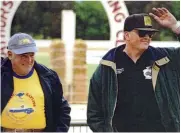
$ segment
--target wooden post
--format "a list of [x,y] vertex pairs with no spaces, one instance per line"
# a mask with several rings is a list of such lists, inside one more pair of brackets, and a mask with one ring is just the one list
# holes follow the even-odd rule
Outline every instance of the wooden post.
[[74,47],[73,60],[73,99],[73,103],[87,103],[87,69],[86,56],[87,46],[83,40],[76,40],[75,43]]

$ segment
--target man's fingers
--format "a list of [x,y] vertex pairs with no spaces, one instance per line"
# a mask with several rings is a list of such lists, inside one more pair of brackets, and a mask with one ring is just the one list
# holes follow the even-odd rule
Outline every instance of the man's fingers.
[[161,8],[159,8],[157,9],[160,14],[163,15],[167,13],[168,12],[164,12],[166,11]]
[[155,19],[158,19],[159,17],[152,13],[149,13],[149,15]]
[[154,14],[159,17],[162,15],[159,11],[158,9],[154,8],[152,8]]
[[167,13],[169,12],[167,9],[163,7],[163,8],[161,9]]
[[160,23],[160,21],[161,21],[159,17],[152,13],[150,13],[148,14],[156,20],[156,21]]

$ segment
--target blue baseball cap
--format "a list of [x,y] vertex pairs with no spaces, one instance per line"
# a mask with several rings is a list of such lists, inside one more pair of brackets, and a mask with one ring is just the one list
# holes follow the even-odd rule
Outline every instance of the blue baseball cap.
[[25,33],[17,33],[13,35],[10,39],[8,43],[8,50],[10,50],[14,52],[16,54],[21,54],[25,53],[34,52],[34,53],[38,51],[38,47],[37,49],[36,44],[33,38],[29,35]]

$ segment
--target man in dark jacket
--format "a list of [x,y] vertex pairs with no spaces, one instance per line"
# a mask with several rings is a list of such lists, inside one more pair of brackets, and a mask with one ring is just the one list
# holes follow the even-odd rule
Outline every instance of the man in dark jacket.
[[122,132],[177,132],[180,130],[180,66],[180,48],[156,48],[149,46],[149,44],[155,32],[159,31],[152,28],[152,25],[150,17],[151,16],[161,25],[171,29],[175,34],[180,34],[180,28],[174,16],[165,8],[153,8],[153,13],[147,14],[133,14],[126,18],[124,28],[124,38],[126,44],[110,50],[102,59],[98,67],[92,77],[90,81],[87,112],[87,121],[90,128],[95,132],[111,132],[115,131]]
[[68,102],[64,99],[63,94],[62,86],[58,76],[56,72],[38,63],[34,60],[37,49],[36,45],[32,37],[25,33],[17,33],[11,37],[8,43],[8,57],[4,59],[1,57],[1,121],[1,131],[8,132],[67,132],[69,128],[70,124],[70,109]]

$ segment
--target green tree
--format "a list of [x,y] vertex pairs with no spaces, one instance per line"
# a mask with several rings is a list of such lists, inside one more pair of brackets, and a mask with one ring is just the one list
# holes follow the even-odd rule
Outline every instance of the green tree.
[[[86,40],[110,40],[110,28],[107,15],[102,5],[99,1],[59,1],[23,1],[20,5],[13,19],[11,33],[13,34],[17,32],[26,32],[32,35],[37,39],[61,38],[61,11],[66,9],[70,9],[75,11],[76,15],[76,38],[80,38]],[[180,1],[124,1],[127,7],[130,14],[137,13],[149,13],[153,7],[165,7],[172,13],[176,16],[177,20],[180,20]],[[152,39],[157,40],[176,40],[176,35],[169,30],[161,27],[153,20],[153,27],[158,29],[161,31]]]
[[[14,34],[16,32],[27,32],[27,31],[32,34],[33,33],[34,33],[38,32],[40,21],[39,22],[39,17],[38,17],[40,12],[36,9],[38,9],[37,7],[37,3],[33,1],[29,1],[31,2],[26,3],[28,2],[22,2],[20,7],[18,9],[14,17],[12,24],[12,29],[11,33]],[[34,15],[35,14],[37,15]]]
[[81,2],[75,2],[74,9],[74,10],[76,13],[76,19],[77,23],[76,32],[76,37],[79,38],[87,40],[109,40],[110,38],[110,33],[109,35],[110,30],[108,22],[108,18],[103,7],[100,2],[96,1],[83,1]]
[[12,25],[11,33],[13,34],[17,32],[25,32],[30,34],[36,37],[38,37],[38,39],[57,38],[60,38],[61,36],[61,11],[64,9],[72,9],[73,7],[73,2],[69,1],[23,1],[20,5],[15,15],[13,20]]

